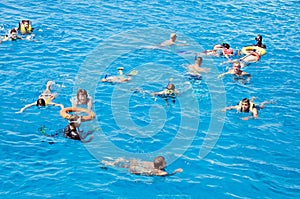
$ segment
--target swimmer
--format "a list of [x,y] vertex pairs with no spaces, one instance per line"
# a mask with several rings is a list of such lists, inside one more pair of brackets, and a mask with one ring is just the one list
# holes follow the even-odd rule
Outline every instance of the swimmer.
[[203,72],[207,74],[210,70],[210,68],[203,68],[201,67],[203,60],[204,59],[200,56],[196,56],[195,59],[195,63],[187,66],[188,72],[187,74],[191,76],[192,77],[201,77],[201,73]]
[[255,39],[257,42],[257,43],[253,45],[256,46],[266,49],[266,44],[265,46],[262,42],[262,36],[259,34],[258,34]]
[[175,99],[178,95],[179,97],[180,92],[179,91],[175,89],[175,85],[171,83],[169,83],[166,88],[166,89],[163,90],[158,92],[152,92],[151,95],[153,97],[158,96],[164,99],[165,99],[165,100],[168,106],[169,102],[168,104],[168,99],[171,98],[174,105],[175,103]]
[[181,41],[177,41],[177,42],[181,42],[180,44],[179,44],[175,42],[177,38],[177,37],[176,33],[171,33],[170,35],[170,39],[168,40],[163,41],[165,42],[160,43],[160,45],[158,46],[162,47],[175,45],[180,46],[186,46],[186,44],[182,42]]
[[17,31],[16,29],[11,29],[10,34],[5,36],[3,40],[4,41],[11,41],[22,40],[22,37],[18,36]]
[[240,101],[238,105],[234,106],[230,106],[223,109],[223,111],[225,111],[235,109],[239,112],[244,112],[252,114],[251,115],[251,116],[242,118],[243,120],[247,120],[252,119],[250,118],[257,119],[258,117],[258,110],[263,109],[266,104],[270,104],[272,102],[265,101],[258,106],[257,107],[254,103],[254,98],[251,99],[245,98],[244,99]]
[[16,113],[21,113],[28,108],[29,108],[36,105],[36,106],[41,107],[52,106],[57,106],[61,107],[62,110],[65,107],[61,104],[58,104],[51,101],[58,95],[56,94],[52,94],[50,88],[53,83],[53,81],[48,81],[46,85],[46,90],[44,90],[42,94],[39,97],[37,101],[30,104],[25,105],[24,107],[20,109],[21,110]]
[[19,24],[19,26],[17,30],[22,34],[24,35],[25,34],[31,34],[34,29],[34,28],[31,27],[31,23],[30,20],[22,20]]
[[79,130],[79,129],[81,122],[81,117],[76,115],[72,115],[69,120],[69,124],[67,125],[63,131],[64,136],[67,138],[69,138],[75,140],[79,140],[84,143],[91,142],[94,137],[93,135],[87,140],[84,139],[89,135],[93,133],[93,131],[89,131],[86,133],[82,133],[84,132]]
[[244,76],[251,77],[251,75],[239,69],[241,69],[241,65],[240,62],[236,61],[234,62],[233,63],[232,69],[230,69],[226,72],[219,75],[218,74],[218,78],[224,77],[224,76],[229,74],[231,75],[240,76]]
[[76,96],[71,99],[72,105],[72,107],[76,107],[75,108],[79,105],[87,105],[87,107],[90,111],[92,108],[92,98],[90,97],[85,89],[78,89],[77,94]]
[[164,157],[162,156],[156,156],[153,162],[144,161],[136,160],[137,159],[126,160],[123,158],[119,158],[112,162],[102,160],[102,163],[107,166],[112,166],[122,168],[128,168],[130,173],[138,175],[153,176],[169,176],[173,175],[177,173],[183,172],[183,169],[179,168],[175,170],[171,173],[169,173],[165,170],[166,166],[166,162]]
[[132,80],[132,76],[133,76],[137,74],[137,71],[131,71],[128,75],[124,75],[123,70],[125,69],[122,67],[118,67],[119,76],[111,76],[107,77],[107,75],[100,81],[104,82],[117,83],[122,83]]
[[234,55],[234,51],[230,46],[228,43],[221,43],[223,44],[218,44],[214,46],[213,50],[208,50],[204,51],[204,54],[214,56],[220,57],[218,56],[224,56],[228,58],[230,57],[228,56],[232,56]]

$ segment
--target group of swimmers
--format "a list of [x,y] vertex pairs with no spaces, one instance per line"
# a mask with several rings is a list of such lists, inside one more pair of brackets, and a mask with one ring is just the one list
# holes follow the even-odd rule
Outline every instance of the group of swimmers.
[[34,29],[30,20],[21,20],[19,23],[18,27],[14,28],[11,29],[8,34],[5,35],[3,39],[0,40],[0,44],[3,41],[12,41],[21,40],[25,39],[21,36],[28,35],[32,35],[32,33]]
[[[153,162],[146,162],[134,160],[127,160],[120,158],[114,161],[102,161],[102,163],[108,166],[115,166],[125,168],[129,168],[130,172],[135,174],[164,176],[176,174],[176,173],[184,171],[180,168],[171,173],[165,172],[166,162],[163,156],[157,156]],[[208,50],[202,53],[198,53],[195,58],[195,63],[187,66],[187,74],[193,79],[201,78],[201,73],[208,73],[211,69],[201,67],[204,55],[211,56],[223,56],[229,58],[235,55],[240,55],[240,52],[234,52],[227,43],[222,43],[224,44],[215,45],[213,50]],[[92,131],[84,132],[79,129],[81,122],[83,122],[82,117],[78,115],[72,115],[66,119],[69,119],[69,124],[64,128],[63,135],[68,138],[85,142],[90,142],[93,138]],[[233,65],[233,68],[218,76],[220,78],[227,74],[231,74],[237,76],[251,76],[247,73],[239,69],[251,63],[259,61],[261,55],[254,49],[250,51],[243,57],[238,60],[232,61]],[[26,109],[35,105],[39,107],[52,106],[58,106],[63,110],[65,106],[53,102],[57,95],[50,90],[53,83],[53,81],[47,81],[46,88],[39,97],[37,101],[24,106],[18,113],[23,113]],[[224,111],[234,109],[241,112],[250,112],[253,118],[258,118],[258,110],[264,107],[267,102],[263,102],[260,106],[256,106],[253,101],[254,99],[245,98],[237,105],[224,108]],[[87,110],[92,110],[92,99],[84,89],[79,89],[76,96],[72,97],[71,102],[74,108],[84,105]],[[180,93],[175,87],[171,79],[164,90],[150,93],[153,97],[158,96],[164,98],[168,104],[168,99],[171,99],[173,103],[175,103],[175,99]],[[123,83],[132,80],[132,76],[136,75],[138,71],[132,71],[125,76],[123,67],[117,68],[119,74],[116,76],[110,76],[106,75],[101,81],[103,82],[116,83]],[[30,20],[22,20],[20,23],[19,28],[11,30],[5,41],[18,39],[17,33],[24,34],[31,34],[33,30]],[[162,42],[158,47],[163,47],[175,45],[181,46],[185,46],[186,42],[180,42],[176,41],[177,35],[172,33],[169,40]],[[256,38],[257,43],[252,46],[257,46],[264,49],[267,47],[262,42],[262,36],[258,35]],[[88,141],[85,139],[89,137]]]

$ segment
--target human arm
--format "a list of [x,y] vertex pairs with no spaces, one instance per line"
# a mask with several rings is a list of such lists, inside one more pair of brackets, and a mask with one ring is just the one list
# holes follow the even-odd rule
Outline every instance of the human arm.
[[171,173],[167,173],[166,171],[161,171],[157,173],[157,176],[163,176],[163,177],[175,175],[177,173],[183,172],[183,169],[181,168],[179,168],[175,170]]
[[230,71],[228,71],[226,72],[219,75],[218,74],[218,78],[221,78],[228,74],[231,74]]
[[223,111],[232,110],[233,109],[237,109],[238,106],[230,106],[229,107],[225,107],[225,108],[221,110]]
[[49,104],[47,105],[58,106],[62,109],[64,109],[64,108],[63,104],[58,104],[53,102],[49,102],[51,103],[47,103]]
[[36,102],[32,102],[34,103],[28,104],[26,105],[17,112],[15,113],[22,113],[23,112],[28,108],[32,107],[32,106],[36,105]]

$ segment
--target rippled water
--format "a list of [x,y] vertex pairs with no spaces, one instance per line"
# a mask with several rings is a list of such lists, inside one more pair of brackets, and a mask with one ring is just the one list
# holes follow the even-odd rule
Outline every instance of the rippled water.
[[[54,198],[64,197],[73,198],[85,196],[89,198],[137,198],[141,197],[160,198],[300,198],[299,139],[299,48],[299,1],[174,1],[154,2],[131,1],[127,2],[117,1],[99,2],[89,1],[57,1],[53,2],[25,1],[2,1],[0,5],[2,16],[0,23],[0,32],[3,36],[23,18],[31,19],[35,28],[35,42],[21,41],[0,43],[1,99],[1,129],[0,140],[1,164],[0,175],[1,183],[0,190],[1,198]],[[59,95],[55,101],[70,107],[70,100],[79,86],[85,87],[94,98],[94,109],[97,115],[97,120],[83,124],[84,129],[95,129],[95,140],[87,145],[60,137],[51,139],[41,135],[38,129],[45,126],[48,133],[54,133],[68,123],[60,117],[58,108],[52,107],[42,110],[31,108],[20,114],[14,113],[26,104],[33,102],[43,89],[46,82],[51,79],[57,83],[55,90]],[[254,43],[254,38],[258,33],[263,35],[267,50],[261,61],[244,69],[253,76],[249,84],[238,84],[230,76],[218,81],[216,76],[227,69],[221,63],[227,60],[223,58],[204,58],[203,66],[213,70],[199,82],[189,82],[184,75],[184,66],[192,61],[195,52],[210,48],[216,43],[227,42],[235,49]],[[162,178],[130,175],[126,170],[110,168],[104,170],[99,162],[102,158],[123,156],[127,158],[135,157],[150,161],[155,155],[165,155],[169,164],[168,171],[183,167],[184,172],[170,177]],[[277,102],[260,111],[258,120],[242,121],[243,115],[227,111],[225,119],[219,107],[234,105],[242,98],[256,96],[258,103],[268,99]],[[183,92],[174,106],[167,107],[162,99],[153,100],[150,96],[131,92],[132,87],[147,90],[162,90],[171,77],[179,90]],[[139,72],[129,84],[111,85],[96,83],[106,74],[114,74],[117,66],[123,66],[127,72],[134,69]],[[186,41],[190,46],[162,49],[149,49],[144,47],[157,44],[168,38],[169,32],[178,32],[178,39]],[[207,156],[198,155],[207,152]]]

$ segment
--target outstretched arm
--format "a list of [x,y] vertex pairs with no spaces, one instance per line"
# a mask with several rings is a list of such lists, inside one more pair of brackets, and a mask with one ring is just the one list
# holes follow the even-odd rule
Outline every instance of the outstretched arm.
[[238,106],[230,106],[229,107],[225,107],[225,108],[221,110],[223,111],[232,110],[233,109],[237,109]]
[[26,105],[17,112],[15,113],[22,113],[23,112],[28,108],[32,107],[32,106],[36,105],[36,102],[32,102],[34,103],[28,104]]
[[52,102],[50,102],[49,105],[55,106],[59,106],[61,109],[65,109],[64,108],[63,104],[59,104]]

